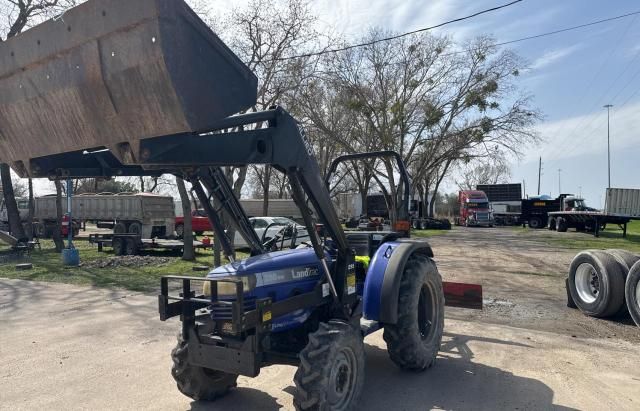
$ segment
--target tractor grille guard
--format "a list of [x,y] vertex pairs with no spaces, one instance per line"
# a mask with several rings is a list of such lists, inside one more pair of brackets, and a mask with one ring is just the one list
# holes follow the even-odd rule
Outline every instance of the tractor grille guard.
[[[229,278],[219,279],[211,278],[180,276],[162,276],[161,281],[161,292],[158,297],[160,320],[164,321],[173,317],[180,316],[184,324],[195,323],[196,311],[207,307],[222,308],[231,312],[231,323],[229,333],[238,334],[253,330],[259,333],[270,330],[272,319],[300,309],[316,307],[331,301],[330,297],[323,295],[321,282],[319,282],[313,291],[288,298],[274,303],[270,298],[256,299],[254,305],[245,305],[244,286],[241,279]],[[219,299],[218,288],[219,283],[230,283],[235,285],[235,296],[225,295],[225,300]],[[208,282],[211,288],[211,296],[198,295],[190,288],[193,282],[203,283]],[[169,294],[169,282],[182,282],[181,293],[176,295]]]

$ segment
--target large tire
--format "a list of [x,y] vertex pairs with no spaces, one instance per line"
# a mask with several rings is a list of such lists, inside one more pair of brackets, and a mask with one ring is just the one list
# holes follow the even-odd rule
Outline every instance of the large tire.
[[556,220],[556,228],[557,232],[567,232],[568,228],[567,220],[563,217],[558,217]]
[[628,309],[634,322],[640,327],[640,261],[633,265],[628,274],[625,285],[625,296]]
[[350,410],[355,408],[363,388],[365,360],[363,337],[360,330],[344,322],[332,320],[328,323],[321,323],[317,331],[309,335],[309,341],[307,345],[300,353],[300,365],[294,377],[294,381],[297,388],[294,394],[294,405],[297,410]]
[[218,398],[224,395],[232,388],[236,386],[237,375],[209,369],[190,364],[188,360],[188,342],[184,341],[181,334],[178,334],[178,345],[172,350],[171,354],[173,362],[172,375],[176,382],[179,391],[183,394],[195,400],[203,400],[210,401]]
[[114,234],[126,234],[127,232],[127,225],[123,222],[119,222],[115,224],[113,230]]
[[[636,262],[640,260],[640,256],[626,250],[620,249],[609,249],[604,251],[606,252],[615,258],[622,267],[625,280],[631,268]],[[624,315],[629,312],[626,300],[617,314]]]
[[572,298],[580,310],[587,315],[595,317],[606,317],[616,314],[621,308],[624,302],[624,269],[614,257],[603,251],[586,250],[578,254],[571,263],[569,271],[569,285]]
[[392,361],[400,368],[410,370],[421,371],[430,367],[434,364],[442,340],[444,321],[444,296],[441,277],[433,260],[423,255],[415,254],[410,257],[405,266],[400,285],[398,307],[398,318],[396,324],[385,324],[383,337],[387,344],[387,350]]
[[179,224],[175,226],[176,236],[176,238],[181,239],[184,237],[184,226],[183,224]]
[[541,218],[539,217],[531,217],[528,222],[529,228],[534,229],[539,229],[543,228],[543,222]]
[[128,233],[138,235],[142,235],[142,225],[141,223],[136,221],[131,223],[128,228]]
[[640,261],[640,255],[637,255],[629,251],[621,249],[609,249],[605,251],[611,255],[622,264],[625,266],[626,271],[625,274],[625,279],[627,275],[632,266],[637,262]]
[[112,247],[115,254],[115,255],[120,256],[125,255],[125,242],[123,238],[119,237],[112,239]]
[[123,254],[126,255],[137,255],[138,253],[138,245],[136,239],[132,238],[126,238],[124,242],[124,250]]
[[553,217],[549,217],[548,222],[548,226],[547,224],[548,230],[552,231],[556,230],[556,219]]

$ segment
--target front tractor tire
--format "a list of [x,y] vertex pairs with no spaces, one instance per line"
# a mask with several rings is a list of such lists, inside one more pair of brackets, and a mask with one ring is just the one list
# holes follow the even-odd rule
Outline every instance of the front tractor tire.
[[173,362],[172,374],[177,384],[178,390],[183,394],[195,400],[201,400],[212,401],[226,394],[232,388],[236,386],[237,375],[209,369],[190,364],[188,360],[188,342],[183,340],[182,335],[178,334],[178,345],[173,349],[171,354]]
[[355,407],[363,389],[365,360],[363,337],[360,330],[342,321],[330,321],[326,323],[320,323],[318,330],[309,335],[309,341],[306,347],[299,353],[300,365],[293,379],[297,388],[294,396],[294,405],[296,410],[305,411],[351,410]]
[[417,254],[410,257],[405,266],[400,285],[398,308],[398,318],[396,324],[385,324],[383,337],[387,344],[388,353],[392,361],[403,370],[422,371],[430,367],[434,364],[442,339],[444,323],[444,296],[441,277],[433,260],[425,256]]

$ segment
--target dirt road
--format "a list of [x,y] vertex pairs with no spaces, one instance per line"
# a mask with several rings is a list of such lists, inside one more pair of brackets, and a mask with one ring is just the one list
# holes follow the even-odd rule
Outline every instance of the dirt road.
[[[458,230],[432,240],[444,279],[481,282],[484,286],[487,308],[483,313],[452,309],[447,311],[446,333],[439,361],[435,368],[420,374],[400,372],[388,359],[380,332],[367,338],[367,372],[364,395],[360,405],[363,410],[420,410],[436,408],[457,410],[538,409],[640,409],[640,330],[628,324],[587,318],[565,307],[562,279],[573,252],[553,249],[506,230],[483,230],[483,236],[468,230]],[[237,389],[216,403],[195,403],[178,393],[170,374],[170,353],[179,326],[178,321],[160,322],[157,317],[155,296],[119,291],[0,279],[0,409],[184,409],[257,410],[291,409],[294,367],[268,366],[257,379],[240,378]]]

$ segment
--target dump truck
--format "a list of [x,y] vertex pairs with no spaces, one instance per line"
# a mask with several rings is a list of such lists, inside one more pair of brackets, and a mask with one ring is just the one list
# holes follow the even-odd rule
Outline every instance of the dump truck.
[[[3,137],[0,141],[0,158],[22,176],[64,178],[171,173],[188,179],[210,222],[228,263],[209,272],[206,277],[166,276],[161,279],[158,300],[160,320],[181,319],[177,345],[171,353],[177,390],[195,400],[215,400],[237,385],[238,376],[256,377],[263,367],[273,364],[297,365],[293,403],[298,410],[350,410],[357,406],[366,379],[364,337],[382,329],[391,360],[401,369],[424,372],[435,364],[444,328],[444,305],[481,309],[483,292],[480,285],[443,282],[435,261],[435,252],[424,238],[412,238],[408,218],[410,182],[400,155],[392,152],[362,153],[334,160],[351,162],[386,157],[397,162],[402,184],[392,229],[387,232],[345,232],[335,211],[331,197],[301,123],[280,107],[256,112],[257,78],[181,0],[90,0],[65,12],[64,18],[46,22],[0,45],[0,121]],[[310,240],[301,246],[286,249],[278,237],[262,243],[221,167],[268,163],[287,178]],[[249,257],[238,261],[222,221],[222,216],[241,234],[251,251]]]
[[[172,197],[148,193],[125,193],[121,194],[82,194],[73,197],[72,206],[72,216],[74,221],[95,221],[100,228],[111,228],[115,234],[129,233],[138,235],[142,238],[166,238],[174,235],[174,206]],[[56,195],[35,198],[35,219],[34,230],[38,237],[50,237],[56,225]]]

